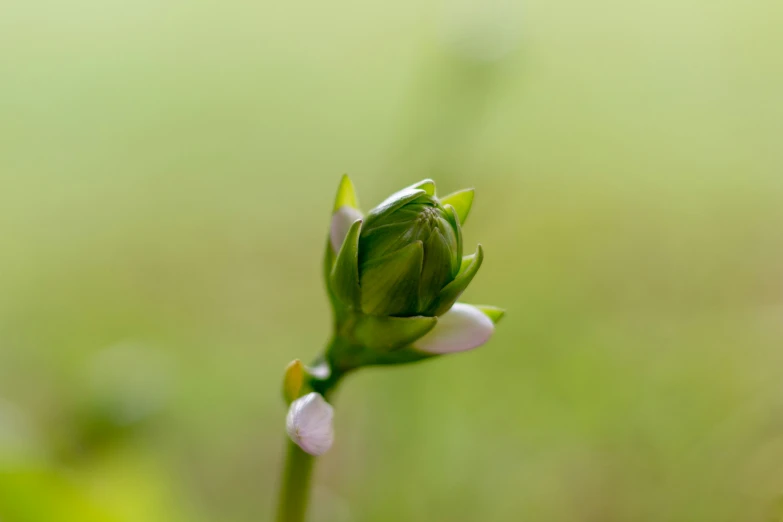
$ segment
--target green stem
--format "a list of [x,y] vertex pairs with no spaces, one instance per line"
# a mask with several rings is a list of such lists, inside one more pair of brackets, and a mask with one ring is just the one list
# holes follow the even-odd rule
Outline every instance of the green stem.
[[[289,439],[287,443],[288,448],[279,497],[277,522],[304,522],[309,498],[310,482],[315,459]],[[316,361],[313,367],[325,362],[330,365],[330,375],[324,380],[312,379],[309,384],[311,389],[321,394],[325,399],[329,400],[331,395],[347,371],[337,367],[332,363],[334,354],[338,350],[346,350],[350,345],[340,338],[335,336],[331,341],[325,352],[325,358]]]
[[300,449],[294,442],[288,440],[287,444],[288,448],[283,478],[280,491],[277,522],[304,522],[309,498],[310,482],[314,461],[314,457]]

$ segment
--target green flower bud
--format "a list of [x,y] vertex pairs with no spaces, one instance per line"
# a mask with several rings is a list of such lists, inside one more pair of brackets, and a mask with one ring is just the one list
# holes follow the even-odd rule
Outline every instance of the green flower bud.
[[420,315],[434,315],[432,306],[443,288],[457,276],[462,260],[462,240],[459,222],[454,210],[445,208],[436,197],[421,189],[411,187],[392,196],[367,215],[359,240],[359,267],[361,295],[361,309],[366,314],[404,317]]
[[[355,344],[369,349],[373,352],[390,354],[404,347],[420,350],[414,353],[398,352],[400,357],[410,361],[421,357],[421,353],[446,353],[444,345],[451,341],[442,332],[459,324],[463,329],[470,321],[484,330],[463,330],[471,332],[471,345],[482,344],[493,321],[488,322],[481,313],[455,314],[439,328],[438,319],[449,311],[476,274],[484,258],[480,244],[475,254],[463,257],[463,244],[461,227],[469,213],[473,198],[473,189],[463,190],[442,198],[436,197],[434,181],[425,180],[395,193],[365,215],[360,212],[352,182],[345,176],[340,185],[333,212],[324,266],[329,295],[336,313],[339,330]],[[398,356],[379,358],[374,355],[370,359],[376,362],[395,362]],[[414,343],[431,332],[432,343],[425,340],[418,348]]]

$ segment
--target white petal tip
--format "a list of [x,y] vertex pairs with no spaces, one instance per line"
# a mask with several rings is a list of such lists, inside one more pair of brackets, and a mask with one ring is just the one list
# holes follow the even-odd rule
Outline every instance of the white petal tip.
[[311,367],[307,367],[307,370],[312,376],[322,380],[328,379],[331,374],[331,369],[328,363],[324,362]]
[[489,340],[494,331],[494,325],[492,320],[480,310],[474,306],[456,302],[447,313],[440,317],[434,329],[416,342],[415,346],[418,350],[433,354],[444,354],[465,351],[481,346]]
[[313,392],[294,401],[290,406],[286,421],[286,427],[289,437],[304,451],[312,455],[319,456],[327,452],[332,445],[334,437],[332,421],[333,417],[333,409],[320,394]]
[[332,247],[335,253],[339,252],[341,246],[350,228],[355,221],[363,217],[360,211],[350,206],[344,205],[337,209],[334,213],[332,217],[330,229],[330,239]]

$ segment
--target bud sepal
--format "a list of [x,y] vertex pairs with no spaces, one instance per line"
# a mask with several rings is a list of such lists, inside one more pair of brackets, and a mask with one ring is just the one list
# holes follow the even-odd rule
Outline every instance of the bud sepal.
[[358,264],[358,247],[362,224],[362,220],[357,220],[351,226],[343,242],[335,260],[328,284],[337,300],[350,310],[360,306],[360,294]]
[[483,262],[484,255],[482,246],[478,244],[476,254],[467,257],[471,260],[466,264],[462,262],[460,270],[456,278],[445,287],[440,293],[434,307],[430,310],[432,314],[438,316],[445,314],[453,306],[476,275]]
[[475,191],[472,189],[465,189],[440,198],[441,203],[445,206],[450,205],[454,208],[459,218],[460,222],[464,224],[470,212],[474,197]]
[[438,318],[421,316],[405,318],[373,316],[364,315],[359,317],[353,333],[356,341],[359,345],[378,352],[389,352],[411,344],[432,330],[438,322]]
[[288,405],[298,398],[299,398],[301,390],[303,389],[305,378],[305,371],[304,366],[300,360],[296,359],[287,366],[284,373],[283,386],[283,396]]

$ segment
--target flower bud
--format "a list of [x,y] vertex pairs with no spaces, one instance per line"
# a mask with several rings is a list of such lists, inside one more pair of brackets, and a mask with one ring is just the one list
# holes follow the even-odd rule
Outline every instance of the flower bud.
[[[474,255],[463,256],[462,226],[470,211],[473,199],[473,189],[463,190],[441,198],[437,197],[433,180],[425,180],[395,193],[364,216],[359,209],[353,185],[346,175],[341,182],[333,212],[324,265],[328,292],[334,309],[339,334],[350,344],[370,350],[370,355],[354,349],[350,366],[407,362],[431,354],[464,350],[484,343],[493,330],[493,320],[475,309],[458,308],[452,316],[446,317],[483,263],[483,251],[480,244]],[[465,328],[473,346],[445,347],[442,340],[447,329]],[[428,335],[430,340],[417,349],[415,342]],[[413,350],[396,356],[391,353],[407,347]],[[439,319],[445,320],[443,326],[438,326]]]
[[455,278],[461,265],[462,242],[460,226],[454,209],[445,209],[436,198],[423,190],[411,188],[394,195],[367,215],[359,240],[359,266],[362,312],[372,315],[385,315],[402,317],[421,315],[434,315],[431,307],[444,287]]
[[432,354],[441,354],[452,353],[469,350],[480,346],[487,342],[494,331],[494,324],[499,318],[495,319],[475,306],[456,302],[448,312],[441,317],[434,328],[415,342],[414,347],[418,350]]
[[461,220],[467,217],[473,197],[473,190],[462,191],[440,200],[435,194],[435,184],[429,179],[393,194],[363,218],[356,206],[356,199],[351,182],[345,177],[341,184],[334,210],[330,232],[331,255],[329,266],[330,289],[344,305],[366,315],[402,317],[437,316],[446,312],[461,294],[477,271],[483,259],[480,247],[476,254],[463,259]]
[[333,414],[333,409],[320,394],[313,392],[294,401],[290,406],[286,421],[286,427],[289,437],[304,451],[312,455],[320,456],[330,449],[334,437],[332,424]]

